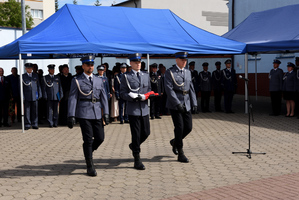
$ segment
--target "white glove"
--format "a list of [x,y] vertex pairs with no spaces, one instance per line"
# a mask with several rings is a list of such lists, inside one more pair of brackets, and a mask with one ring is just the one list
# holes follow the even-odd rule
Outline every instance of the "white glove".
[[137,98],[138,96],[138,94],[136,93],[130,92],[128,95],[133,99]]
[[140,94],[141,98],[142,98],[141,101],[145,101],[146,99],[146,98],[144,94]]

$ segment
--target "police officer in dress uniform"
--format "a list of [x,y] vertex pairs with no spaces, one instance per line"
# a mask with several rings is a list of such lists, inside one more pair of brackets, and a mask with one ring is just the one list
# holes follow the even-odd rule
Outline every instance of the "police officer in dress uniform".
[[157,118],[155,119],[161,119],[160,114],[160,104],[162,89],[163,85],[162,84],[161,74],[160,76],[157,72],[157,67],[159,66],[155,63],[154,63],[151,65],[152,71],[150,74],[151,86],[152,91],[159,94],[160,96],[155,98],[151,98],[150,101],[150,113],[151,119]]
[[206,62],[205,62],[202,65],[204,70],[199,73],[199,88],[201,92],[201,108],[203,113],[210,112],[209,105],[211,93],[212,85],[212,79],[211,74],[208,70],[208,65],[210,65]]
[[272,68],[269,74],[269,89],[271,98],[272,110],[272,114],[271,112],[270,116],[276,116],[280,115],[281,111],[282,93],[283,74],[283,70],[279,68],[279,65],[282,63],[278,60],[276,58],[273,62],[273,70]]
[[59,75],[54,75],[55,68],[55,64],[51,64],[47,66],[49,74],[43,77],[42,81],[43,91],[43,98],[46,100],[47,104],[47,119],[50,128],[55,127],[57,127],[58,123],[58,106],[59,102],[63,97],[63,93],[62,86],[60,80]]
[[[198,72],[199,71],[195,70],[195,61],[191,61],[189,64],[189,70],[191,71],[192,81],[195,91],[196,95],[199,93],[199,85],[198,81],[200,80],[198,80],[199,78]],[[199,113],[196,111],[193,112],[192,110],[192,114]]]
[[42,97],[42,93],[38,75],[37,74],[32,72],[33,64],[31,63],[26,63],[25,65],[26,73],[23,74],[23,88],[24,102],[24,106],[25,130],[28,130],[32,126],[33,129],[38,129],[38,100]]
[[109,99],[113,96],[110,94],[110,90],[108,78],[104,75],[105,65],[98,65],[97,69],[98,73],[98,77],[100,77],[102,79],[104,86],[108,101],[109,101]]
[[214,94],[214,101],[215,111],[218,112],[223,112],[221,108],[221,104],[222,92],[223,91],[221,85],[221,74],[222,76],[221,67],[221,62],[219,61],[215,62],[216,70],[212,72],[212,82]]
[[[81,57],[82,66],[84,73],[80,75],[73,78],[71,86],[68,104],[68,127],[72,129],[75,122],[75,116],[77,120],[78,119],[81,129],[83,140],[83,150],[86,162],[87,168],[87,174],[90,176],[96,176],[97,174],[93,162],[93,151],[97,149],[101,144],[104,140],[104,129],[103,125],[102,118],[103,117],[107,126],[109,123],[109,109],[107,97],[104,87],[102,79],[97,76],[93,75],[94,65],[94,56],[87,56],[82,58]],[[103,107],[104,116],[103,116],[101,110]]]
[[148,101],[146,98],[145,94],[151,91],[151,86],[149,74],[141,71],[141,53],[136,53],[129,56],[130,64],[132,67],[132,71],[122,76],[120,90],[120,94],[121,98],[127,101],[128,105],[127,111],[129,118],[132,140],[131,144],[128,145],[132,152],[134,159],[134,168],[138,170],[142,170],[146,169],[140,159],[140,146],[147,138],[150,134],[149,112],[148,105]]
[[295,101],[296,83],[296,76],[295,69],[294,71],[295,66],[293,63],[289,62],[288,61],[287,68],[288,71],[284,74],[283,79],[283,84],[282,89],[283,93],[283,97],[286,102],[287,114],[284,116],[289,117],[294,117]]
[[122,63],[121,65],[120,63],[120,73],[115,76],[114,81],[114,86],[116,99],[118,100],[119,106],[119,116],[120,124],[123,124],[125,119],[125,123],[129,123],[127,112],[127,104],[126,100],[125,100],[120,96],[121,80],[124,75],[125,74],[127,69],[127,65],[126,63]]
[[299,118],[299,57],[296,57],[295,60],[295,66],[296,64],[294,71],[295,69],[297,81],[296,84],[296,92],[295,107],[295,115],[296,113],[298,120]]
[[235,93],[237,85],[236,75],[235,70],[231,68],[231,60],[229,59],[225,61],[226,68],[222,70],[222,79],[221,83],[223,88],[224,88],[224,101],[225,109],[226,113],[234,113],[231,108],[232,108],[232,105],[233,97]]
[[191,132],[192,128],[192,117],[191,110],[197,111],[197,103],[195,91],[193,86],[191,72],[185,68],[187,61],[188,52],[179,52],[175,54],[176,60],[176,65],[167,70],[165,74],[165,90],[167,94],[167,101],[166,105],[169,109],[172,117],[173,123],[175,127],[174,132],[175,138],[169,141],[172,146],[173,153],[176,155],[178,154],[178,162],[189,162],[188,158],[184,155],[183,148],[183,139]]

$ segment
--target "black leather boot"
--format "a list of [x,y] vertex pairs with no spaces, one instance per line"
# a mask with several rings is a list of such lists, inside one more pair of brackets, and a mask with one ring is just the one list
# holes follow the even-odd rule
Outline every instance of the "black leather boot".
[[182,149],[178,149],[178,160],[179,162],[188,163],[189,162],[188,158],[184,155],[184,153]]
[[134,158],[134,168],[138,170],[145,170],[145,166],[143,164],[140,160],[140,156],[139,153],[137,154],[133,154]]
[[92,159],[86,159],[87,170],[87,174],[90,176],[97,176],[97,173],[94,166],[93,161]]
[[171,143],[173,153],[176,155],[178,155],[178,151],[175,145],[175,140],[173,139],[171,140],[170,141],[170,145]]

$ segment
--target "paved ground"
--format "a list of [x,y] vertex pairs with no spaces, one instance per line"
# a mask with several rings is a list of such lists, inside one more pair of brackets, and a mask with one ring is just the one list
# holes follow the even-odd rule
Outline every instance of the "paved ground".
[[184,140],[184,150],[191,163],[181,163],[177,162],[168,141],[173,137],[173,126],[170,116],[163,116],[163,120],[151,120],[151,134],[147,141],[142,145],[141,157],[146,167],[146,171],[138,171],[133,168],[133,159],[128,147],[130,140],[129,124],[122,125],[115,123],[105,127],[106,137],[104,143],[94,154],[94,158],[98,174],[97,178],[85,176],[86,170],[83,155],[81,134],[78,126],[72,129],[64,127],[52,128],[42,127],[38,130],[31,130],[21,133],[20,124],[16,124],[11,128],[0,128],[0,200],[5,199],[134,199],[138,200],[147,199],[272,199],[299,199],[299,133],[299,119],[281,116],[275,117],[267,116],[270,108],[269,99],[259,97],[258,102],[254,102],[254,122],[251,127],[251,148],[253,152],[266,152],[266,155],[252,155],[252,160],[243,155],[233,155],[232,152],[246,151],[248,147],[248,117],[244,113],[244,100],[242,96],[236,96],[234,103],[236,114],[214,113],[201,113],[194,116],[192,133]]

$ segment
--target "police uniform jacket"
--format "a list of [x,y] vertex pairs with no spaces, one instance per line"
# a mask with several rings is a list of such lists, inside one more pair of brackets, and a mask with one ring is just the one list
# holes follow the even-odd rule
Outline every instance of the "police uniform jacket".
[[275,69],[277,70],[273,69],[271,70],[269,74],[269,89],[270,93],[272,91],[280,91],[282,90],[283,78],[283,70],[279,68]]
[[115,95],[118,100],[120,98],[120,94],[121,80],[124,74],[122,73],[120,73],[116,75],[114,79],[114,83]]
[[207,71],[208,72],[202,71],[199,74],[199,87],[200,91],[211,91],[212,87],[212,80],[211,73]]
[[[167,94],[167,98],[166,107],[170,109],[177,110],[177,105],[181,104],[185,105],[187,111],[191,111],[191,105],[196,106],[197,106],[197,101],[195,92],[194,87],[192,82],[192,78],[190,70],[186,69],[183,69],[183,73],[180,72],[177,66],[173,66],[166,71],[165,76],[165,90]],[[184,84],[185,85],[181,86],[180,85]]]
[[108,101],[110,98],[110,90],[108,78],[105,76],[97,76],[102,79],[105,90],[107,97]]
[[25,73],[22,75],[23,81],[23,92],[24,100],[29,101],[36,101],[42,97],[42,93],[40,84],[38,75],[36,73],[32,73],[32,77],[29,77],[27,73]]
[[282,90],[285,91],[294,91],[292,92],[296,91],[296,74],[294,70],[290,72],[286,72],[283,78],[283,85]]
[[222,90],[221,84],[221,80],[222,72],[221,70],[216,70],[212,72],[212,85],[214,90],[218,90],[218,91]]
[[297,70],[296,73],[296,91],[298,91],[299,93],[299,70]]
[[163,85],[162,83],[162,79],[161,75],[156,74],[153,72],[151,72],[150,75],[151,87],[152,91],[156,92],[154,93],[159,93],[159,95],[161,95],[163,88],[162,90]]
[[[6,101],[10,99],[11,95],[11,88],[10,79],[4,76],[1,77],[4,79],[2,84],[2,81],[0,81],[0,100],[2,101]],[[0,113],[1,115],[3,114],[1,113]]]
[[46,100],[59,101],[63,98],[63,93],[61,84],[60,80],[59,75],[54,75],[52,79],[50,75],[47,75],[42,78],[43,98],[48,99]]
[[140,82],[139,79],[135,74],[133,70],[124,75],[121,80],[120,93],[120,97],[125,100],[127,101],[127,112],[126,114],[134,116],[145,116],[149,114],[148,104],[148,100],[136,102],[129,96],[130,91],[131,92],[141,94],[145,94],[151,91],[151,87],[150,78],[147,72],[144,72],[140,71]]
[[224,90],[225,91],[231,92],[235,92],[236,90],[237,85],[236,74],[234,69],[229,70],[226,68],[222,70],[222,76],[221,76],[222,78],[221,83]]
[[[107,97],[104,87],[102,79],[93,74],[93,84],[86,78],[84,74],[80,75],[72,79],[68,103],[68,117],[75,117],[83,119],[102,119],[102,114],[101,109],[103,109],[104,114],[109,114],[109,109]],[[92,102],[92,100],[93,99],[96,101]],[[78,86],[77,84],[76,80],[78,82]],[[83,95],[88,94],[90,95]]]

